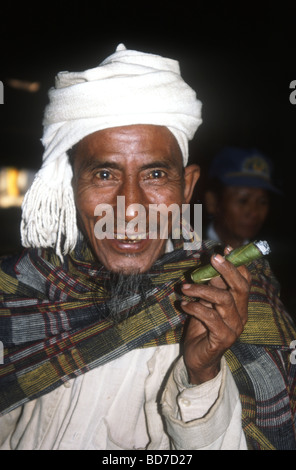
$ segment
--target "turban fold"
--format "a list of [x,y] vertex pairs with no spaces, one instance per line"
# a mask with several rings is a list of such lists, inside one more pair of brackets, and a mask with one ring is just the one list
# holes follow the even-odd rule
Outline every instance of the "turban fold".
[[81,72],[60,72],[56,77],[55,86],[49,90],[49,103],[45,110],[43,123],[44,129],[42,141],[44,148],[42,165],[24,199],[22,210],[21,232],[23,247],[55,247],[58,255],[66,254],[74,248],[77,240],[78,232],[73,191],[71,185],[72,169],[68,159],[67,151],[86,136],[100,130],[113,127],[137,124],[149,124],[165,126],[173,133],[181,150],[185,167],[188,159],[188,141],[192,139],[201,121],[201,104],[192,88],[185,83],[180,74],[179,63],[175,60],[151,54],[126,49],[121,43],[115,53],[108,57],[97,67]]

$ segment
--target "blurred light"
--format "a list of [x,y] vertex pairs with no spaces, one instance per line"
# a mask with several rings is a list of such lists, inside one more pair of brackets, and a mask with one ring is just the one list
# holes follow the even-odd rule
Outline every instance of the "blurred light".
[[30,186],[33,180],[35,173],[34,171],[26,169],[19,169],[12,167],[2,167],[0,170],[0,208],[20,207],[23,201],[24,196],[27,190]]
[[40,82],[34,82],[11,78],[7,80],[7,84],[11,87],[17,89],[25,91],[32,93],[38,92],[41,86]]

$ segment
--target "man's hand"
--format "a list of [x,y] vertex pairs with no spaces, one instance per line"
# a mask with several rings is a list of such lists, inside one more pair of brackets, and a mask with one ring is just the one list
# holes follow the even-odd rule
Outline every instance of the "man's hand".
[[212,279],[208,285],[188,284],[183,285],[182,290],[187,297],[194,297],[193,301],[182,302],[183,311],[191,316],[186,331],[184,341],[184,361],[189,375],[189,379],[192,384],[200,384],[209,380],[216,376],[219,371],[221,358],[225,352],[238,338],[241,334],[247,321],[249,290],[251,276],[245,265],[237,268],[227,261],[220,255],[214,255],[211,260],[213,267],[220,273],[219,277]]

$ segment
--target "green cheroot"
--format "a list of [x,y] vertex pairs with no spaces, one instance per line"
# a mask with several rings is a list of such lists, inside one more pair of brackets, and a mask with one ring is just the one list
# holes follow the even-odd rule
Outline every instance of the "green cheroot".
[[[224,257],[236,267],[243,265],[252,261],[260,258],[270,253],[270,247],[266,241],[257,241],[244,245],[235,249]],[[193,282],[199,284],[207,282],[213,278],[220,275],[211,264],[209,264],[198,268],[191,273],[191,277]]]

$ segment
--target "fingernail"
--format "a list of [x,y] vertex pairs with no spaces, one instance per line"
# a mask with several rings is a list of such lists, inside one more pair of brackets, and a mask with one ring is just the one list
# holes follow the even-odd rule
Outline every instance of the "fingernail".
[[227,251],[229,252],[233,251],[233,248],[229,245],[227,245],[226,248]]
[[185,289],[185,290],[190,288],[191,286],[191,284],[185,284],[181,287],[184,289]]
[[222,263],[224,262],[224,258],[219,254],[215,254],[213,258],[216,259],[214,260],[221,264]]
[[185,306],[189,303],[186,301],[182,301],[181,304],[183,306]]

